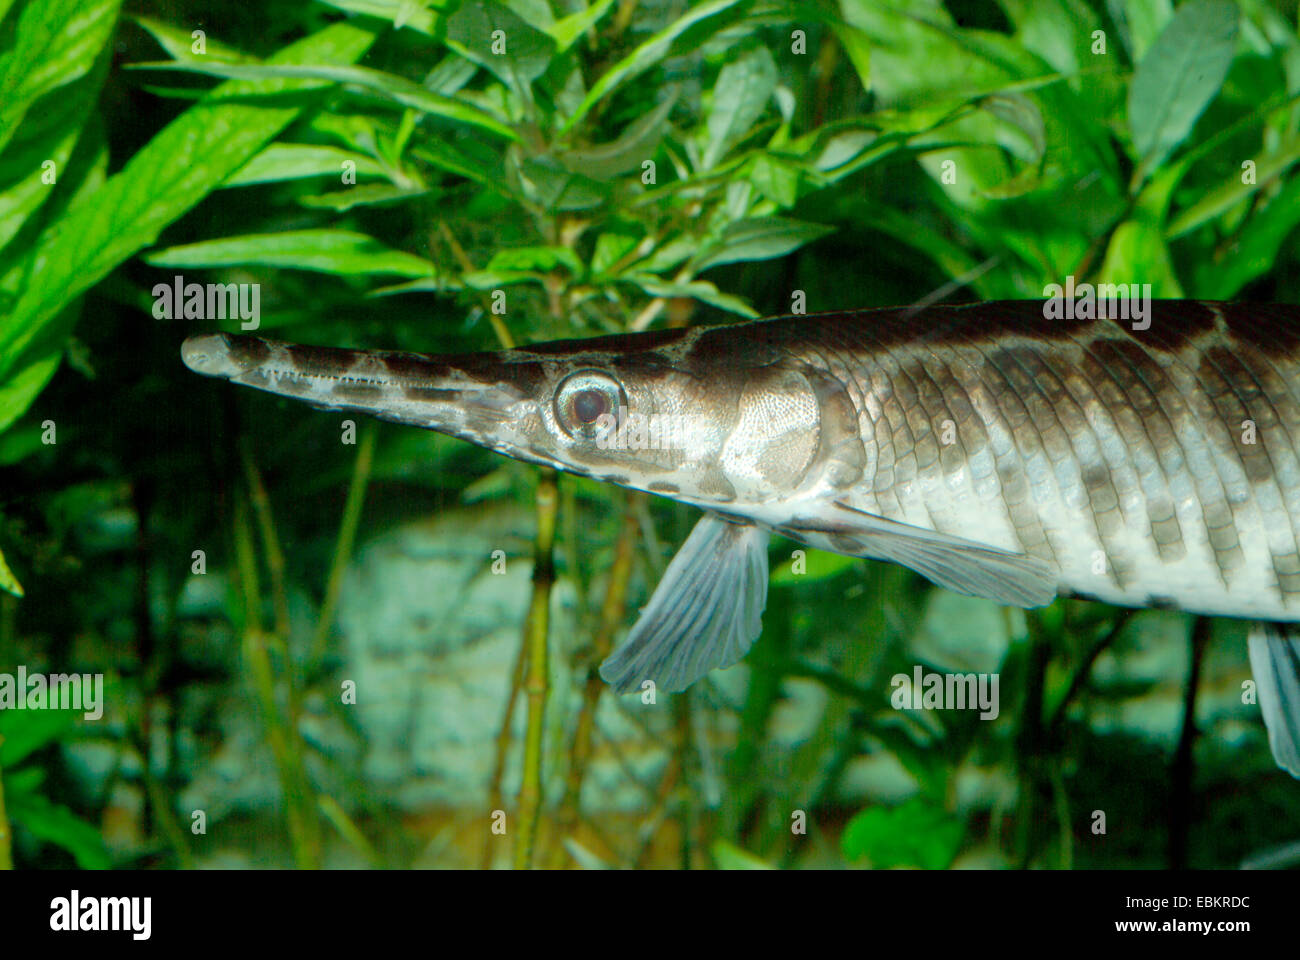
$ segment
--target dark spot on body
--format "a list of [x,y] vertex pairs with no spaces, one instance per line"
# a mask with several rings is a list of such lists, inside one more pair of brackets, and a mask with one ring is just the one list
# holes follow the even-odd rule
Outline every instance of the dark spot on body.
[[649,484],[647,488],[650,492],[674,495],[681,493],[680,487],[676,484],[668,482],[656,481]]
[[245,370],[260,365],[268,360],[270,355],[270,347],[268,343],[260,338],[252,337],[226,335],[225,338],[231,359]]
[[1153,594],[1147,596],[1144,602],[1144,606],[1151,609],[1160,610],[1178,610],[1182,608],[1174,598],[1166,596]]

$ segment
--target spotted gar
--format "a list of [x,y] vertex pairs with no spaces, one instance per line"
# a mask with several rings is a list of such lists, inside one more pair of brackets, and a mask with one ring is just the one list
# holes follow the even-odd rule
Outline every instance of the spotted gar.
[[515,458],[669,497],[705,510],[622,645],[601,665],[601,676],[623,693],[652,680],[662,689],[681,690],[708,671],[738,662],[758,636],[767,593],[767,542],[772,531],[814,548],[901,563],[947,589],[1022,607],[1042,606],[1059,594],[1255,621],[1248,649],[1271,742],[1278,763],[1300,777],[1300,625],[1300,573],[1300,307],[1155,300],[1145,328],[1112,319],[1048,319],[1042,301],[995,301],[968,305],[836,313],[544,343],[506,351],[440,356],[294,345],[223,334],[190,337],[181,350],[191,370],[332,409],[355,411],[456,436]]

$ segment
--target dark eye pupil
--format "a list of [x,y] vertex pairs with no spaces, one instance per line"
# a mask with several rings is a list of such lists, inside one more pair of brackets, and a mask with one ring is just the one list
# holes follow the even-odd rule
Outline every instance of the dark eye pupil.
[[602,392],[594,390],[584,390],[575,395],[572,402],[573,413],[578,421],[589,424],[594,422],[603,414],[608,413],[608,399]]

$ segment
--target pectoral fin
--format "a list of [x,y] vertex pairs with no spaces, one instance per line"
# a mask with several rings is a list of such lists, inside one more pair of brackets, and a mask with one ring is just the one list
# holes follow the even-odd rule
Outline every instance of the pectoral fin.
[[1300,778],[1300,627],[1294,624],[1288,625],[1257,623],[1251,629],[1248,640],[1249,657],[1258,692],[1258,701],[1268,733],[1269,743],[1277,764],[1295,777]]
[[857,547],[853,554],[898,563],[921,574],[937,584],[958,593],[990,599],[1002,604],[1028,608],[1048,605],[1057,595],[1057,580],[1051,565],[1041,559],[878,517],[837,501],[835,505],[844,511],[848,532],[837,535],[833,541],[837,549]]
[[768,578],[767,546],[770,532],[753,524],[728,522],[712,514],[705,514],[670,563],[659,584],[624,643],[601,664],[600,674],[619,694],[636,690],[648,679],[663,691],[681,691],[711,670],[732,665],[743,657],[761,632],[761,617],[766,601]]

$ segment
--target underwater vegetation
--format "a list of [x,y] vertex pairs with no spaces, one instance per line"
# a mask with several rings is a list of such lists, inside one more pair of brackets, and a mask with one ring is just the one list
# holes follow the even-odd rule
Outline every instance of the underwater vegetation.
[[181,362],[182,341],[216,332],[323,346],[456,354],[774,316],[1049,296],[1049,288],[1145,288],[1156,298],[1300,304],[1295,228],[1300,221],[1300,39],[1293,2],[1058,0],[826,2],[279,0],[264,5],[200,0],[0,0],[0,867],[1095,868],[1294,866],[1300,786],[1274,763],[1247,656],[1246,622],[1064,598],[1030,611],[944,590],[906,567],[830,553],[778,534],[763,546],[770,574],[760,636],[744,660],[687,688],[616,694],[600,676],[701,514],[684,503],[506,458],[443,434],[307,405],[196,376]]

